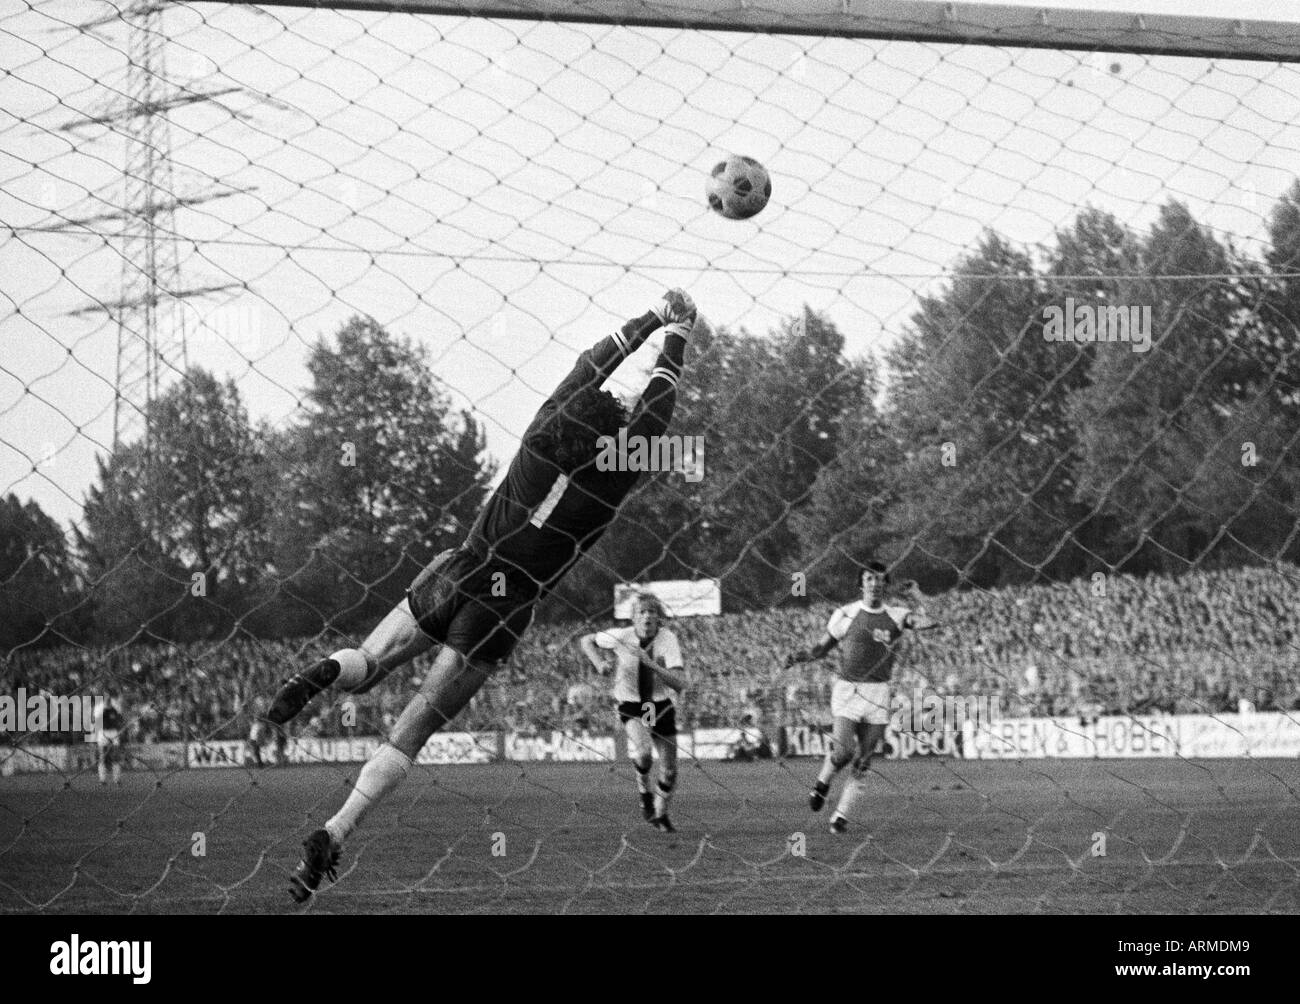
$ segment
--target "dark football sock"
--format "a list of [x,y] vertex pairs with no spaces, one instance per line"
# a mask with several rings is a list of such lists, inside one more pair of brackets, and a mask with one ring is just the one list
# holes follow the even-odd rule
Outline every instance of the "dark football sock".
[[282,725],[298,715],[315,696],[328,687],[338,678],[341,668],[334,659],[325,659],[287,680],[277,693],[265,717],[271,724]]

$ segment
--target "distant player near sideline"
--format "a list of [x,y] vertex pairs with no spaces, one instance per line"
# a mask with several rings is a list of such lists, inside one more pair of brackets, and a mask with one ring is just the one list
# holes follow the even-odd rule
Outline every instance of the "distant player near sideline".
[[862,599],[835,610],[828,623],[825,635],[811,650],[802,649],[787,657],[786,666],[821,659],[839,644],[843,646],[841,667],[832,691],[831,707],[834,718],[833,741],[809,797],[811,810],[818,811],[824,806],[834,775],[853,762],[853,778],[845,786],[830,825],[832,833],[845,833],[849,811],[865,787],[865,779],[875,748],[884,737],[891,713],[890,681],[898,643],[905,629],[923,630],[939,626],[924,610],[925,598],[914,581],[904,583],[904,596],[915,608],[884,604],[889,577],[885,564],[871,560],[861,571]]
[[97,749],[98,777],[101,786],[106,786],[110,776],[114,785],[120,786],[122,750],[121,745],[122,715],[109,696],[100,710],[95,723],[95,733]]
[[261,712],[267,710],[262,698],[254,698],[254,724],[245,755],[245,765],[264,767],[273,764],[278,766],[286,764],[288,760],[288,734],[281,728],[270,729],[273,733],[269,754],[264,747],[265,716]]
[[[532,621],[534,607],[602,535],[640,476],[639,469],[598,470],[599,439],[627,430],[629,439],[664,435],[673,412],[687,338],[697,318],[695,305],[684,291],[672,289],[662,301],[586,351],[534,417],[504,479],[485,504],[461,547],[441,553],[409,586],[406,599],[386,616],[359,648],[341,650],[285,681],[252,738],[256,743],[294,717],[322,690],[334,685],[356,694],[370,689],[396,668],[439,643],[441,647],[416,696],[411,699],[388,737],[363,768],[342,809],[304,841],[305,852],[291,879],[291,893],[300,903],[310,897],[327,874],[333,880],[342,844],[370,809],[400,784],[430,736],[456,717],[498,665],[507,658]],[[621,402],[601,387],[618,366],[660,326],[665,328],[663,348],[635,412],[629,419]]]
[[[579,639],[581,651],[602,675],[613,668],[613,693],[618,718],[626,732],[630,756],[637,776],[637,788],[645,820],[664,832],[675,832],[666,812],[677,778],[677,727],[673,693],[680,694],[686,683],[681,649],[675,633],[662,625],[667,613],[658,598],[645,592],[635,599],[631,626],[588,634]],[[659,762],[659,776],[651,793],[652,750]]]

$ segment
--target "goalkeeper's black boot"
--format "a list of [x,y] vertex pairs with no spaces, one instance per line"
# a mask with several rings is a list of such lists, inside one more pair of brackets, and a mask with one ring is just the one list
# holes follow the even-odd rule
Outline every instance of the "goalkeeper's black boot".
[[829,791],[829,783],[817,781],[809,795],[809,801],[810,807],[813,812],[818,812],[823,808]]
[[290,879],[290,894],[296,902],[303,903],[312,896],[324,877],[328,877],[332,882],[337,880],[336,868],[341,850],[324,828],[313,831],[304,842],[304,854]]
[[655,817],[654,800],[653,794],[649,792],[641,792],[640,797],[643,818],[648,822],[653,821]]
[[655,817],[652,821],[652,825],[663,832],[668,833],[676,833],[675,828],[665,813]]
[[843,816],[837,813],[832,818],[830,825],[830,833],[840,835],[846,833],[848,826],[847,819]]
[[264,718],[271,725],[282,726],[299,714],[313,698],[334,683],[341,671],[339,663],[333,659],[324,659],[307,669],[290,677],[282,684]]

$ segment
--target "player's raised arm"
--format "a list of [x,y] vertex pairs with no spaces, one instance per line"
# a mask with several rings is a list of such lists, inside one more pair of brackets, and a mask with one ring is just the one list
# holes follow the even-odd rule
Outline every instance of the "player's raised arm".
[[785,668],[790,667],[797,663],[804,663],[821,659],[831,651],[845,635],[853,619],[853,615],[848,608],[841,607],[833,613],[821,640],[810,649],[800,649],[786,657]]
[[605,674],[610,671],[610,659],[601,650],[607,646],[600,646],[601,632],[594,632],[581,636],[578,643],[581,651],[598,673]]
[[674,289],[667,294],[657,309],[665,328],[663,348],[652,371],[650,380],[638,403],[629,426],[629,434],[647,437],[661,435],[667,430],[675,405],[677,383],[682,370],[687,337],[694,326],[697,315],[696,307],[690,296],[680,289]]

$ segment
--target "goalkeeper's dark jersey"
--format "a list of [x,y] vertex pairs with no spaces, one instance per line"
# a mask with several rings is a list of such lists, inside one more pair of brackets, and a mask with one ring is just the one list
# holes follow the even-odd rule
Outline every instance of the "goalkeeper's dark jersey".
[[[472,551],[505,571],[515,598],[519,589],[542,595],[555,585],[581,554],[600,538],[640,475],[634,471],[601,471],[594,462],[568,476],[538,450],[544,426],[567,399],[587,386],[601,386],[623,360],[661,324],[652,312],[624,323],[622,329],[581,354],[574,368],[540,409],[528,429],[506,475],[481,512],[465,543]],[[685,341],[681,335],[670,333],[629,425],[628,436],[660,436],[666,431],[675,405],[677,381],[681,371]]]

